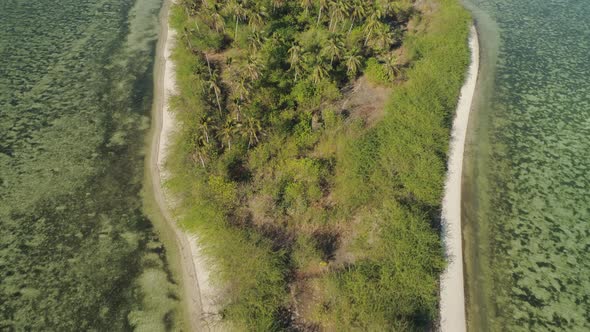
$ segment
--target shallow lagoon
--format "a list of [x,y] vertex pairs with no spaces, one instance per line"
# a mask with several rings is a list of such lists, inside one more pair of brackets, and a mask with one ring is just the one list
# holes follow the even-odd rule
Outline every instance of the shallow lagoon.
[[179,290],[167,262],[164,248],[142,210],[143,153],[151,106],[153,61],[161,0],[100,0],[28,1],[0,1],[0,228],[0,329],[32,330],[127,330],[133,327],[161,330],[176,326],[179,315]]
[[471,126],[471,142],[468,148],[464,186],[466,190],[464,235],[465,239],[469,328],[474,331],[523,331],[560,330],[583,331],[590,329],[590,207],[590,22],[590,2],[580,0],[532,1],[500,0],[469,0],[468,5],[473,9],[482,35],[483,55],[479,98]]

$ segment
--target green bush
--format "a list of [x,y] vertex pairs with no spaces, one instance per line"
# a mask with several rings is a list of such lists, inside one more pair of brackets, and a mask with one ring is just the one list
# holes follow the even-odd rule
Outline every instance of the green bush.
[[[419,20],[420,28],[404,36],[404,52],[410,55],[411,66],[405,71],[404,82],[397,82],[386,107],[384,118],[368,127],[360,117],[340,114],[341,88],[351,84],[343,56],[353,50],[369,60],[359,62],[359,69],[372,83],[394,85],[379,59],[393,50],[376,49],[366,42],[362,23],[346,19],[334,26],[326,12],[317,23],[318,8],[310,8],[307,17],[297,3],[287,2],[266,7],[258,1],[247,2],[253,12],[266,12],[265,21],[242,26],[231,48],[214,56],[225,60],[211,61],[212,71],[222,71],[216,82],[206,63],[186,48],[193,44],[203,51],[220,48],[219,34],[200,21],[199,14],[190,18],[175,12],[175,27],[188,27],[191,35],[174,51],[180,95],[174,103],[181,126],[170,166],[173,176],[169,186],[183,199],[179,211],[184,227],[198,232],[227,292],[222,314],[239,329],[261,331],[286,329],[290,327],[285,311],[299,304],[288,291],[305,284],[311,294],[306,298],[315,313],[305,319],[327,330],[424,330],[436,317],[438,277],[444,265],[441,245],[434,223],[440,209],[450,125],[468,60],[467,37],[470,18],[455,0],[437,0],[436,11]],[[234,15],[222,14],[226,24],[225,40],[233,39]],[[203,141],[203,119],[210,119],[211,141]],[[331,53],[326,44],[343,45],[342,52]],[[224,143],[228,134],[233,139],[231,149]],[[410,10],[406,6],[400,16],[407,20]],[[196,19],[200,32],[191,30]]]
[[234,183],[223,178],[223,177],[214,175],[210,175],[208,181],[208,190],[212,198],[216,205],[227,208],[232,208],[236,204],[237,194],[237,185]]
[[373,214],[372,221],[378,227],[375,233],[379,235],[369,245],[369,259],[363,260],[350,267],[340,271],[325,280],[327,287],[335,287],[329,302],[332,306],[331,314],[335,314],[341,329],[359,328],[364,330],[383,329],[393,326],[414,326],[425,325],[436,317],[437,306],[438,276],[442,271],[444,266],[438,234],[430,228],[426,217],[407,210],[394,201],[389,200]]
[[390,84],[391,81],[383,65],[375,58],[369,58],[366,63],[365,73],[368,80],[375,84]]

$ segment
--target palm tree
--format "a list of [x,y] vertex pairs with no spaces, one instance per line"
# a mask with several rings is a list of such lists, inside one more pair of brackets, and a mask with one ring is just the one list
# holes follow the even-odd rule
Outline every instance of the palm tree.
[[344,45],[341,39],[337,35],[333,35],[328,40],[326,44],[322,50],[322,53],[330,58],[330,66],[333,66],[333,62],[335,58],[340,58],[342,51],[343,48],[344,50]]
[[191,52],[194,50],[192,46],[192,41],[191,43],[190,37],[188,33],[189,32],[187,28],[185,27],[183,30],[183,35],[185,40],[187,44],[188,49],[192,51]]
[[205,139],[206,143],[210,143],[209,138],[209,129],[210,131],[212,125],[212,121],[210,117],[206,116],[203,116],[200,121],[199,127],[203,132],[205,136]]
[[249,24],[251,28],[255,31],[259,29],[264,26],[264,18],[266,15],[263,10],[260,10],[254,9],[249,12],[247,16],[249,20]]
[[386,51],[390,49],[391,45],[394,41],[394,35],[388,25],[381,22],[374,30],[373,37],[370,41],[372,45],[379,50]]
[[226,107],[229,112],[236,114],[235,118],[238,122],[240,118],[241,107],[243,103],[244,97],[243,99],[245,87],[244,84],[245,78],[242,77],[242,70],[237,68],[233,68],[231,77],[227,78],[227,81],[230,87],[228,95],[229,104]]
[[232,118],[228,116],[225,122],[222,126],[223,127],[219,128],[218,135],[219,138],[222,143],[222,147],[225,147],[225,143],[227,143],[227,146],[228,150],[231,150],[231,145],[232,139],[236,131],[236,126]]
[[213,10],[214,11],[209,11],[209,15],[212,27],[219,33],[221,29],[224,33],[225,31],[225,22],[222,15],[218,12]]
[[247,12],[243,5],[241,1],[237,0],[231,0],[226,6],[225,8],[226,12],[233,14],[235,18],[235,27],[234,40],[238,39],[237,38],[238,29],[239,23],[240,20],[245,18],[247,13]]
[[383,57],[383,61],[385,62],[384,66],[387,74],[390,79],[393,80],[398,76],[400,72],[400,68],[398,63],[398,59],[395,53],[391,52],[390,52]]
[[241,106],[241,102],[239,97],[233,97],[235,98],[230,98],[230,101],[227,107],[228,111],[230,111],[231,114],[235,114],[235,121],[239,122],[240,120]]
[[211,144],[199,133],[193,133],[193,138],[190,143],[190,149],[193,151],[191,155],[191,159],[195,162],[199,161],[204,169],[206,167],[205,164],[208,155],[208,151],[210,151]]
[[237,91],[241,102],[246,102],[249,100],[251,88],[252,88],[251,84],[249,84],[245,78],[241,78],[243,79],[240,79],[237,85]]
[[329,73],[323,62],[318,62],[320,63],[316,63],[312,70],[311,75],[312,81],[316,84],[317,84],[325,78]]
[[248,148],[258,143],[259,143],[258,135],[261,131],[261,124],[259,120],[252,116],[247,116],[246,115],[243,129],[243,134],[248,137]]
[[344,0],[338,0],[330,4],[331,10],[331,14],[330,23],[329,27],[330,31],[334,31],[338,23],[343,21],[348,14],[350,9],[350,6],[348,2]]
[[248,39],[249,45],[251,49],[254,53],[260,50],[261,49],[264,42],[264,39],[259,32],[255,31],[253,33],[248,36]]
[[289,61],[293,66],[293,63],[296,63],[301,61],[302,48],[299,44],[295,43],[294,43],[292,47],[288,50],[289,56]]
[[220,99],[221,89],[219,83],[218,85],[219,78],[219,74],[217,70],[213,70],[215,71],[210,72],[210,76],[208,82],[210,90],[213,90],[215,94],[218,108],[220,116],[222,115],[222,108],[220,103]]
[[193,162],[197,162],[196,158],[198,158],[203,168],[205,168],[206,167],[205,162],[206,153],[204,148],[202,146],[198,145],[194,148],[194,151],[191,157],[193,160]]
[[298,82],[298,78],[304,74],[305,70],[305,69],[302,63],[300,62],[292,66],[291,70],[295,73],[294,80]]
[[302,51],[303,51],[300,45],[296,44],[294,44],[288,51],[289,55],[290,69],[295,71],[295,81],[297,81],[297,76],[301,73],[302,69],[301,63],[302,57],[301,59]]
[[345,61],[347,69],[347,74],[351,76],[352,77],[356,76],[361,65],[362,57],[359,55],[357,50],[355,49],[350,53],[345,56]]
[[328,5],[328,1],[330,0],[318,0],[318,8],[319,6],[318,15],[317,24],[319,24],[321,19],[322,12]]
[[241,109],[244,103],[248,102],[250,94],[251,85],[249,84],[247,78],[241,77],[233,81],[232,96],[233,105],[235,105],[236,115],[236,121],[240,121]]
[[381,24],[384,24],[380,21],[381,15],[381,11],[377,10],[374,10],[372,14],[369,16],[365,22],[364,29],[364,33],[366,34],[365,45],[366,46],[367,45],[369,40],[373,35],[375,30],[378,29]]
[[407,0],[403,0],[401,1],[393,1],[389,2],[389,1],[382,5],[382,9],[385,15],[390,16],[394,16],[398,22],[402,22],[407,19],[407,17],[413,9],[413,5],[411,1]]
[[300,5],[304,10],[305,15],[307,16],[309,12],[309,10],[313,5],[313,0],[300,0]]
[[285,1],[286,0],[272,0],[273,10],[275,10],[282,7],[283,5],[284,7]]
[[247,61],[245,68],[246,73],[248,78],[252,81],[257,81],[260,76],[263,66],[260,61],[257,57],[250,56]]
[[351,25],[348,32],[349,33],[351,32],[355,22],[355,20],[362,20],[366,15],[366,11],[364,3],[360,0],[355,0],[351,6],[350,16],[351,20]]

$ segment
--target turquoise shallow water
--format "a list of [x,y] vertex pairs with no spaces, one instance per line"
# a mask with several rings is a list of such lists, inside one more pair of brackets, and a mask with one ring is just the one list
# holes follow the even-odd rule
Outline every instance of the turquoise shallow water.
[[41,1],[7,0],[0,3],[0,330],[49,330],[58,331],[91,330],[115,331],[133,328],[159,330],[174,328],[178,310],[178,292],[175,280],[169,271],[163,247],[141,209],[144,137],[149,127],[152,87],[152,69],[161,0],[85,0]]
[[484,53],[480,94],[472,127],[472,142],[468,148],[466,178],[467,198],[465,236],[470,329],[474,331],[590,331],[590,2],[585,0],[524,1],[508,0],[469,0],[468,5],[473,9],[480,28]]

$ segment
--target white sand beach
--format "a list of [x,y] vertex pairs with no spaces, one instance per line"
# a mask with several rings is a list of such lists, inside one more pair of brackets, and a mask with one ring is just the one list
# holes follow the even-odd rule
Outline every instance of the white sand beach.
[[448,171],[446,180],[442,211],[443,236],[448,262],[447,268],[441,277],[440,330],[444,332],[459,332],[466,331],[466,323],[462,241],[461,208],[461,197],[463,159],[467,128],[479,70],[479,43],[476,28],[472,27],[469,42],[471,53],[471,62],[466,81],[462,89],[453,125],[448,164]]
[[171,202],[173,201],[165,190],[164,184],[168,176],[165,169],[165,163],[168,149],[171,143],[171,136],[176,128],[175,118],[169,107],[170,97],[175,94],[175,80],[174,65],[170,57],[175,40],[176,32],[168,26],[168,10],[165,8],[162,20],[162,29],[156,57],[156,66],[154,100],[156,110],[153,120],[154,129],[150,165],[154,195],[163,216],[175,233],[179,252],[181,257],[183,286],[190,327],[191,331],[211,331],[217,329],[215,325],[217,321],[216,292],[210,281],[210,273],[206,260],[198,243],[198,237],[192,234],[188,234],[179,228],[171,212]]

